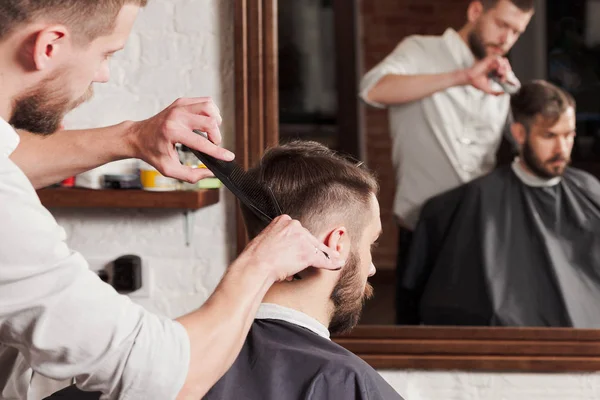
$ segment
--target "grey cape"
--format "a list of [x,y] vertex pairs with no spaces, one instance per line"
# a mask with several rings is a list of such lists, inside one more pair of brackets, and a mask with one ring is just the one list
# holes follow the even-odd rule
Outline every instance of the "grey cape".
[[600,182],[588,173],[568,167],[559,183],[550,187],[534,187],[524,184],[510,167],[506,166],[472,182],[430,199],[424,207],[413,240],[406,265],[399,268],[401,286],[398,306],[401,323],[411,324],[416,323],[450,325],[531,326],[600,328]]
[[375,370],[354,354],[333,342],[307,329],[285,321],[270,319],[255,320],[240,354],[231,368],[205,396],[204,400],[394,400],[403,400],[400,396]]

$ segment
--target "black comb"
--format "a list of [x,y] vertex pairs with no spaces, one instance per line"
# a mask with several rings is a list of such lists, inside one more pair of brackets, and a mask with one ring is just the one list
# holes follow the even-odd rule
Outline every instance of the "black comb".
[[[234,161],[226,161],[220,160],[197,150],[190,148],[193,154],[245,205],[262,221],[267,224],[271,222],[274,218],[283,214],[271,189],[264,187],[258,183]],[[192,130],[197,134],[201,135],[208,140],[206,133],[196,130]],[[296,273],[293,278],[298,281],[302,278]],[[330,256],[324,253],[327,258]]]
[[[195,156],[247,207],[262,221],[267,224],[271,222],[274,218],[281,214],[278,205],[271,192],[261,185],[247,173],[234,161],[223,161],[196,150],[190,149]],[[203,132],[195,130],[193,131],[207,139],[207,135]]]

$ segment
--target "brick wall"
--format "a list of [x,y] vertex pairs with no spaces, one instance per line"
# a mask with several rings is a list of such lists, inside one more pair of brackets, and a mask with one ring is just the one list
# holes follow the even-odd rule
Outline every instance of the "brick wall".
[[[448,27],[459,28],[464,24],[468,0],[360,0],[359,5],[359,21],[360,43],[363,71],[359,71],[362,75],[388,55],[403,38],[412,34],[440,35]],[[391,145],[388,124],[387,111],[368,107],[365,110],[366,153],[369,166],[377,172],[381,183],[380,199],[383,228],[385,232],[374,255],[374,262],[378,269],[394,269],[396,264],[397,234],[392,210],[395,185],[390,151]]]

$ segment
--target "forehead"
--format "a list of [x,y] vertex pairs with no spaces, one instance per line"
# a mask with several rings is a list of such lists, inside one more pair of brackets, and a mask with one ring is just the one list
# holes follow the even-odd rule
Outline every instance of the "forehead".
[[499,0],[495,6],[489,10],[489,14],[502,19],[507,22],[515,24],[515,28],[519,28],[520,30],[524,30],[529,22],[530,19],[533,14],[533,10],[527,11],[522,10],[509,0]]
[[551,131],[555,131],[558,133],[562,131],[571,131],[575,130],[576,124],[576,118],[575,111],[573,107],[568,107],[561,115],[557,121],[553,123],[546,120],[543,116],[539,115],[536,116],[533,128],[538,130]]

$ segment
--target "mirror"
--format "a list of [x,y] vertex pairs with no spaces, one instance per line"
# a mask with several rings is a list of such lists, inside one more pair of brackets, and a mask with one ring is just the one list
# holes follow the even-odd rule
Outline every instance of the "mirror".
[[[465,22],[467,2],[448,8],[449,14],[442,23],[424,24],[428,10],[393,10],[386,8],[386,2],[345,2],[329,0],[300,0],[278,3],[279,142],[283,143],[292,139],[315,140],[365,161],[378,174],[381,185],[380,201],[385,234],[374,254],[374,260],[379,272],[371,279],[376,288],[376,297],[368,303],[361,324],[405,324],[432,323],[444,325],[484,325],[494,317],[490,311],[474,307],[465,312],[480,313],[482,317],[462,316],[453,310],[437,311],[441,304],[456,296],[457,292],[448,291],[447,298],[441,298],[439,294],[426,297],[428,288],[418,289],[419,293],[396,293],[399,283],[394,276],[396,266],[409,261],[397,257],[397,253],[410,250],[403,244],[413,235],[398,226],[410,224],[408,220],[398,224],[394,210],[395,168],[391,161],[394,153],[403,152],[391,140],[388,110],[375,108],[358,101],[359,86],[362,77],[384,59],[408,35],[441,35],[449,25],[458,31]],[[574,94],[577,102],[577,141],[573,150],[574,166],[593,172],[600,164],[593,161],[600,155],[598,108],[598,92],[597,33],[592,22],[594,15],[600,16],[599,2],[582,0],[577,2],[540,2],[526,32],[509,54],[516,72],[524,81],[545,78]],[[417,317],[415,307],[398,311],[398,304],[409,304],[437,296],[430,301],[436,309],[434,318]],[[520,325],[519,320],[537,325],[546,323],[541,319],[524,317],[511,323],[510,318],[498,316],[506,321],[490,321],[492,325]],[[497,153],[499,165],[508,164],[513,160],[509,145],[506,141]],[[549,325],[562,326],[578,323],[554,315],[546,319]],[[541,54],[537,64],[530,62],[530,53]],[[479,301],[486,295],[470,296],[465,302]],[[431,189],[439,194],[454,185]],[[422,168],[424,166],[407,163],[407,168]],[[417,19],[415,24],[401,23],[411,18]],[[413,201],[417,196],[405,195],[406,201]],[[471,285],[485,285],[482,278]],[[463,285],[460,290],[476,290]],[[420,190],[416,184],[407,190]],[[424,267],[427,261],[414,261]],[[356,35],[359,25],[363,35]],[[501,112],[493,109],[491,117]],[[409,181],[411,174],[402,174]],[[457,245],[472,243],[456,241]],[[582,324],[590,328],[589,320]],[[548,297],[544,302],[553,303]]]
[[[359,83],[363,75],[392,51],[401,39],[412,34],[441,35],[448,26],[458,29],[463,23],[467,2],[430,4],[411,7],[392,6],[383,0],[373,2],[303,1],[288,5],[274,0],[248,0],[237,2],[236,43],[236,85],[238,117],[236,130],[238,158],[247,164],[258,160],[266,146],[298,137],[316,140],[363,160],[377,172],[382,188],[380,199],[385,235],[373,257],[379,271],[370,280],[375,288],[376,298],[367,303],[360,326],[351,334],[336,340],[378,368],[398,368],[539,371],[579,371],[600,369],[600,361],[592,350],[600,340],[599,331],[565,328],[439,326],[400,326],[395,324],[395,275],[398,240],[393,208],[395,186],[387,111],[367,106],[358,100]],[[554,31],[556,26],[576,27],[580,35],[586,32],[576,18],[587,14],[581,10],[594,10],[593,1],[579,1],[568,3],[536,1],[536,12],[527,30],[509,54],[512,67],[523,82],[538,78],[546,78],[560,85],[550,72],[551,46],[566,42],[549,40],[555,37],[573,37],[572,31]],[[573,165],[598,175],[597,164],[593,163],[594,145],[589,144],[595,136],[590,112],[580,115],[578,106],[577,123],[578,134],[573,152]],[[499,165],[510,163],[513,157],[505,142],[498,150]],[[315,95],[316,88],[300,80],[303,75],[323,83],[323,99]],[[339,129],[351,115],[357,136],[346,135],[351,129]],[[238,219],[238,248],[245,244],[245,236]],[[324,54],[328,54],[332,60],[318,60]],[[584,102],[580,93],[574,93],[576,100]],[[301,27],[308,22],[316,29]],[[331,85],[332,70],[336,83]],[[587,353],[591,357],[582,362]]]

